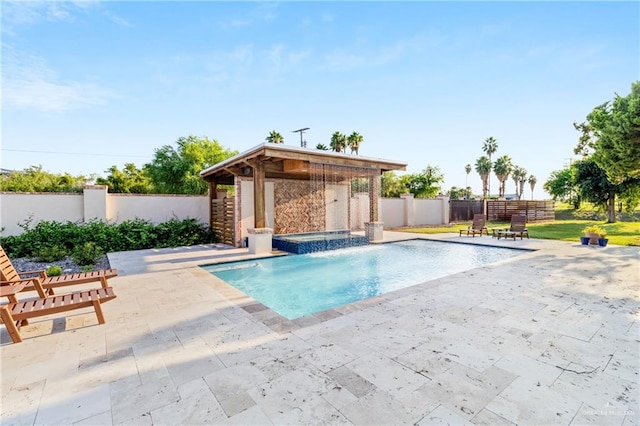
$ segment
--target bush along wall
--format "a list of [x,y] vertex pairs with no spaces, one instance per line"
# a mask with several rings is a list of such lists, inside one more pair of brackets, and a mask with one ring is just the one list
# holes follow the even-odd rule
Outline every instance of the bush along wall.
[[67,256],[71,256],[83,262],[89,262],[98,258],[109,252],[136,250],[143,249],[185,246],[217,242],[215,236],[208,226],[195,219],[188,218],[181,220],[173,219],[156,225],[144,219],[135,219],[116,224],[109,224],[103,221],[96,220],[81,224],[70,222],[42,221],[32,227],[29,220],[20,225],[24,230],[21,235],[0,237],[0,244],[10,257],[25,257],[47,262],[59,260]]

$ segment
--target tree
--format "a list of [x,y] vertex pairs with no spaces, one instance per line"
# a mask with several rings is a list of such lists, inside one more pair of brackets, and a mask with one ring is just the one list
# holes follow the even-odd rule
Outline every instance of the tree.
[[409,188],[409,192],[413,194],[417,198],[433,198],[442,191],[440,185],[444,180],[444,176],[438,167],[428,165],[422,172],[410,175]]
[[95,176],[92,175],[88,177],[83,175],[73,176],[67,173],[61,174],[57,174],[45,171],[41,165],[30,167],[21,171],[14,171],[6,175],[0,175],[0,190],[10,192],[82,192],[84,185],[88,184],[94,180]]
[[284,139],[282,135],[276,131],[274,130],[269,133],[265,140],[270,143],[280,144],[284,144]]
[[351,153],[355,152],[357,156],[359,152],[359,148],[363,141],[363,136],[356,132],[353,132],[347,139],[347,145],[350,149]]
[[587,120],[580,124],[574,123],[574,127],[581,133],[578,144],[574,150],[576,154],[588,155],[593,151],[592,159],[606,174],[610,182],[614,184],[620,184],[629,179],[640,178],[640,80],[631,84],[631,92],[627,97],[622,97],[617,94],[612,102],[607,102],[594,108],[592,112],[587,115]]
[[617,184],[611,182],[605,170],[598,165],[594,159],[587,158],[575,163],[576,170],[575,179],[580,190],[581,197],[606,210],[607,214],[607,222],[616,222],[615,208],[616,196],[619,195],[628,203],[637,204],[638,198],[633,195],[640,193],[636,190],[640,187],[640,178],[629,178],[622,182]]
[[[492,164],[491,159],[493,154],[497,151],[498,145],[496,140],[492,137],[488,137],[484,142],[482,148],[488,158],[490,165]],[[487,188],[489,196],[491,195],[490,184],[490,169],[487,178]]]
[[512,173],[512,178],[514,182],[515,186],[516,196],[519,201],[523,195],[524,185],[526,181],[527,175],[527,170],[520,166],[513,166]]
[[571,203],[575,209],[579,208],[580,204],[579,188],[577,187],[575,179],[575,166],[573,165],[562,170],[553,171],[550,176],[543,185],[543,189],[550,194],[553,200]]
[[530,175],[528,179],[528,182],[530,186],[531,192],[531,200],[533,200],[534,199],[533,194],[535,186],[537,182],[537,178],[533,175]]
[[449,198],[452,200],[459,200],[464,199],[468,197],[468,190],[463,188],[459,188],[455,186],[453,186],[448,192]]
[[343,134],[338,131],[335,131],[332,135],[330,145],[331,149],[335,152],[343,152],[345,149],[347,145],[347,137]]
[[505,183],[508,177],[511,172],[512,168],[511,158],[507,155],[503,155],[497,159],[493,166],[494,171],[500,183],[499,188],[499,197],[504,197],[505,193]]
[[466,176],[465,183],[465,187],[468,187],[468,176],[472,170],[472,168],[470,164],[466,164],[465,167]]
[[327,146],[321,143],[319,143],[316,145],[316,149],[319,150],[327,151],[330,149]]
[[491,162],[487,156],[483,156],[476,160],[475,167],[476,172],[480,175],[482,181],[483,191],[483,198],[487,198],[488,188],[488,180],[490,172],[492,167]]
[[139,169],[132,163],[126,163],[122,171],[115,165],[112,166],[104,172],[108,173],[106,178],[99,177],[96,181],[96,184],[103,185],[107,185],[109,193],[137,193],[144,194],[153,193],[153,189],[150,177],[144,169]]
[[210,140],[206,137],[200,138],[193,136],[179,138],[176,142],[178,146],[176,151],[170,144],[155,150],[154,158],[151,163],[145,165],[154,187],[156,193],[189,194],[203,194],[207,193],[208,185],[200,177],[199,173],[204,169],[233,156],[238,153],[222,146],[215,140]]

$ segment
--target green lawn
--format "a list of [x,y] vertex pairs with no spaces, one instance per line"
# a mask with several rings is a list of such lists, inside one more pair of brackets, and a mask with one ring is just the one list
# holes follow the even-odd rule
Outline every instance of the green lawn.
[[[531,238],[547,239],[577,242],[583,234],[583,230],[586,226],[596,224],[603,228],[607,231],[607,236],[610,244],[630,246],[640,246],[640,222],[627,222],[605,223],[601,221],[587,220],[557,220],[552,222],[534,223],[526,224]],[[458,234],[460,229],[466,229],[472,222],[456,224],[451,226],[416,228],[405,228],[397,229],[407,232],[411,232],[427,234],[444,233],[448,232]],[[489,222],[487,225],[489,229],[494,228],[509,228],[509,222]]]

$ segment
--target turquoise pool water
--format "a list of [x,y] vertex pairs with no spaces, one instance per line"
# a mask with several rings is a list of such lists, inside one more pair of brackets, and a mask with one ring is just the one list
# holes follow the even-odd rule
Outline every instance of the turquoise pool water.
[[322,252],[204,266],[203,268],[288,319],[294,319],[368,298],[519,255],[523,250],[421,240],[412,240],[394,243],[380,244]]

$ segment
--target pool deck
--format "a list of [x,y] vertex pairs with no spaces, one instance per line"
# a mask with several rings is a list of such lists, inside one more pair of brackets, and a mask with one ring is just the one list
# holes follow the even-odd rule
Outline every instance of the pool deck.
[[639,394],[640,348],[640,247],[595,247],[565,242],[538,240],[508,240],[452,234],[421,235],[385,231],[385,240],[420,238],[530,249],[519,256],[290,322],[203,270],[198,265],[248,257],[247,250],[214,245],[108,254],[111,264],[121,274],[110,282],[119,298],[102,305],[107,323],[99,326],[91,309],[34,320],[21,330],[25,342],[12,345],[4,327],[1,336],[1,424],[130,425],[242,424],[329,424],[584,425],[640,425]]

